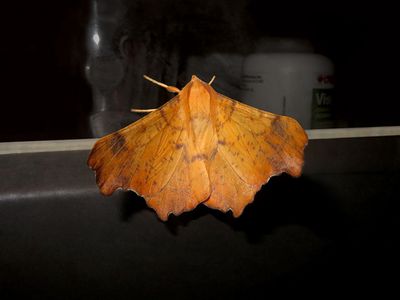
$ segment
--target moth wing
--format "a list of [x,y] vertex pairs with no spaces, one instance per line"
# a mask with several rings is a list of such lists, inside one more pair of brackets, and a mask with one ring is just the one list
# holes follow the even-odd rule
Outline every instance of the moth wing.
[[185,158],[187,139],[187,131],[182,125],[183,112],[180,106],[179,95],[168,102],[158,110],[151,113],[134,123],[116,132],[99,139],[93,148],[89,156],[88,165],[96,171],[96,180],[101,192],[106,195],[112,194],[116,189],[121,188],[134,191],[146,199],[148,205],[153,208],[161,219],[166,220],[170,213],[179,214],[184,211],[192,210],[196,205],[209,197],[210,191],[208,174],[204,164],[200,161],[192,164],[186,163]]
[[218,95],[216,115],[216,133],[218,137],[218,147],[214,159],[210,164],[209,173],[212,190],[210,199],[205,202],[207,206],[224,211],[232,210],[234,216],[239,216],[247,204],[253,201],[255,193],[273,176],[285,172],[293,176],[300,176],[304,160],[304,149],[308,140],[306,133],[296,120],[289,117],[272,114],[246,105],[222,95]]

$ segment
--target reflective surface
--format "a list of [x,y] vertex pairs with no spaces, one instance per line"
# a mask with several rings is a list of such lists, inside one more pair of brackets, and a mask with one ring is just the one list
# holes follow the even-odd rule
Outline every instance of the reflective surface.
[[397,279],[393,274],[394,262],[399,258],[395,245],[398,241],[399,182],[400,178],[399,137],[328,140],[312,140],[306,150],[306,163],[303,177],[296,179],[285,176],[275,177],[261,190],[239,219],[205,207],[201,205],[193,211],[163,222],[144,204],[144,200],[130,192],[118,192],[110,197],[101,196],[95,183],[93,172],[86,167],[87,151],[0,155],[0,230],[0,291],[3,299],[16,299],[22,296],[29,298],[102,299],[162,298],[193,299],[268,297],[273,293],[319,294],[368,293],[375,292],[391,294],[397,290]]

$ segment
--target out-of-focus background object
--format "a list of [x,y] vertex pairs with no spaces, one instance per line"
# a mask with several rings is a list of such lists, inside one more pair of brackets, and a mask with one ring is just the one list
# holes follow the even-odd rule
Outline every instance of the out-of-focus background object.
[[93,103],[92,112],[90,118],[90,128],[92,133],[97,136],[117,130],[123,126],[128,124],[134,120],[134,115],[129,111],[130,101],[129,96],[124,93],[118,93],[117,90],[125,76],[125,70],[123,62],[122,55],[118,55],[113,48],[113,37],[124,14],[126,9],[121,1],[91,1],[90,6],[90,17],[87,29],[87,50],[88,54],[85,69],[87,78],[92,90]]
[[[0,116],[0,141],[65,139],[101,136],[122,127],[144,115],[129,112],[129,108],[155,108],[168,101],[173,95],[143,79],[143,73],[171,85],[183,87],[194,73],[206,81],[216,74],[214,85],[216,90],[231,97],[277,113],[284,113],[297,117],[306,128],[384,126],[400,125],[395,87],[397,82],[394,66],[400,50],[396,43],[389,43],[396,35],[394,10],[382,5],[361,7],[348,5],[307,6],[303,3],[292,5],[253,0],[223,1],[203,0],[200,6],[196,0],[116,0],[47,1],[35,2],[7,2],[3,4],[0,21],[2,43],[0,48],[2,97]],[[263,84],[250,79],[263,73]]]
[[319,54],[315,54],[312,45],[306,40],[283,38],[264,38],[257,42],[254,52],[246,57],[243,64],[242,79],[242,100],[249,104],[267,111],[279,114],[292,116],[298,120],[304,128],[332,128],[334,124],[332,104],[334,82],[333,81],[334,69],[332,61],[326,57]]

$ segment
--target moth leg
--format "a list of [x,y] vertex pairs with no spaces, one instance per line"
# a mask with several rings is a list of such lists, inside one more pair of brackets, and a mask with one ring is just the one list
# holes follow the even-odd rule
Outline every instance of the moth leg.
[[170,92],[177,93],[181,92],[180,91],[177,87],[171,86],[169,86],[165,84],[155,80],[146,75],[143,75],[144,78],[155,84],[165,88],[166,89]]

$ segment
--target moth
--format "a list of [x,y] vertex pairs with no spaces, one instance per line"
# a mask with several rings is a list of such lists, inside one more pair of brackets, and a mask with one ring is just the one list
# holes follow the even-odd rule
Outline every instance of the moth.
[[190,81],[182,90],[151,80],[177,95],[165,104],[127,127],[103,137],[96,142],[88,158],[88,164],[96,173],[96,181],[101,193],[109,196],[118,188],[133,191],[146,200],[148,206],[154,209],[161,220],[166,221],[170,214],[178,215],[192,210],[201,203],[211,208],[225,212],[232,211],[234,217],[240,216],[247,204],[252,202],[256,193],[271,177],[285,172],[295,177],[300,176],[304,160],[304,149],[309,139],[304,130],[295,119],[260,110],[236,101],[216,92],[211,86],[213,79],[208,84],[193,75]]

